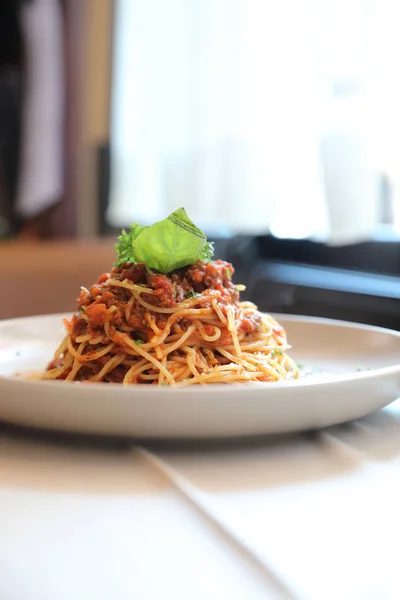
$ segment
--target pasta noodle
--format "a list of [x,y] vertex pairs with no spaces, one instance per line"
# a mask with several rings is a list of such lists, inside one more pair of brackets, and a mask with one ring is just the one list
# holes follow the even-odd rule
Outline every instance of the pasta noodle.
[[204,263],[199,261],[193,265],[166,275],[150,271],[143,264],[127,263],[102,276],[89,290],[83,287],[78,301],[78,312],[66,323],[67,333],[47,369],[39,378],[86,382],[183,386],[197,384],[255,382],[271,382],[298,377],[298,367],[286,353],[289,348],[284,330],[272,316],[260,313],[252,302],[240,302],[239,293],[245,287],[232,284],[233,266],[223,261]]

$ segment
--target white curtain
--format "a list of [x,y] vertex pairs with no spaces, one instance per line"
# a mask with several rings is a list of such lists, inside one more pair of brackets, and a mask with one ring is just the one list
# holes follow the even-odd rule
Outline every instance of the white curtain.
[[32,0],[21,7],[21,25],[25,55],[25,87],[24,106],[22,122],[21,159],[16,207],[19,215],[25,219],[36,216],[59,201],[64,190],[63,171],[64,95],[64,87],[62,9],[59,0]]
[[[121,0],[117,0],[112,123],[112,187],[108,218],[111,224],[121,226],[135,220],[144,223],[159,219],[183,205],[195,222],[210,232],[272,233],[284,237],[308,237],[338,244],[372,237],[381,218],[381,176],[389,174],[392,185],[396,178],[399,138],[386,112],[385,91],[398,75],[389,71],[399,53],[399,36],[387,39],[381,27],[400,15],[396,0]],[[392,115],[397,115],[399,104],[391,100]]]

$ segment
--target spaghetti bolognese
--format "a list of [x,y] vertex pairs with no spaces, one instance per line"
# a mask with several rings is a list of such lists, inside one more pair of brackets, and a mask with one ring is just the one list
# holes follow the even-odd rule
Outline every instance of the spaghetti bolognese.
[[232,282],[233,268],[230,263],[220,260],[213,261],[201,258],[190,264],[164,273],[148,264],[124,259],[130,257],[122,252],[120,239],[120,260],[110,273],[103,274],[89,289],[82,287],[78,302],[78,312],[69,320],[65,320],[66,334],[47,369],[39,378],[71,381],[182,386],[213,383],[270,382],[299,377],[297,366],[286,352],[289,348],[285,331],[273,317],[259,312],[253,303],[240,301],[240,292],[245,288]]

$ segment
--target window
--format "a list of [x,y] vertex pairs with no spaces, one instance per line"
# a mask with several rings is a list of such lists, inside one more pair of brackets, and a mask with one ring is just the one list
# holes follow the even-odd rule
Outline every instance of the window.
[[389,0],[230,0],[117,0],[112,123],[112,184],[107,219],[116,228],[133,220],[152,221],[183,204],[209,234],[262,234],[269,232],[280,238],[305,238],[342,244],[371,239],[395,238],[400,231],[399,166],[400,121],[397,117],[400,95],[400,80],[396,63],[400,42],[396,32],[400,21],[400,4]]

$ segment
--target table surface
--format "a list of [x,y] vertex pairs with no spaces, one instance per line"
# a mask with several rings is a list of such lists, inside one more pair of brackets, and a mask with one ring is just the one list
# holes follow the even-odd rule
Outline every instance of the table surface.
[[3,427],[0,431],[0,600],[99,600],[218,599],[391,600],[400,599],[400,575],[397,570],[398,558],[400,487],[400,400],[391,406],[359,421],[313,433],[209,446],[192,443],[178,447],[161,445],[148,447],[89,440],[58,439]]

